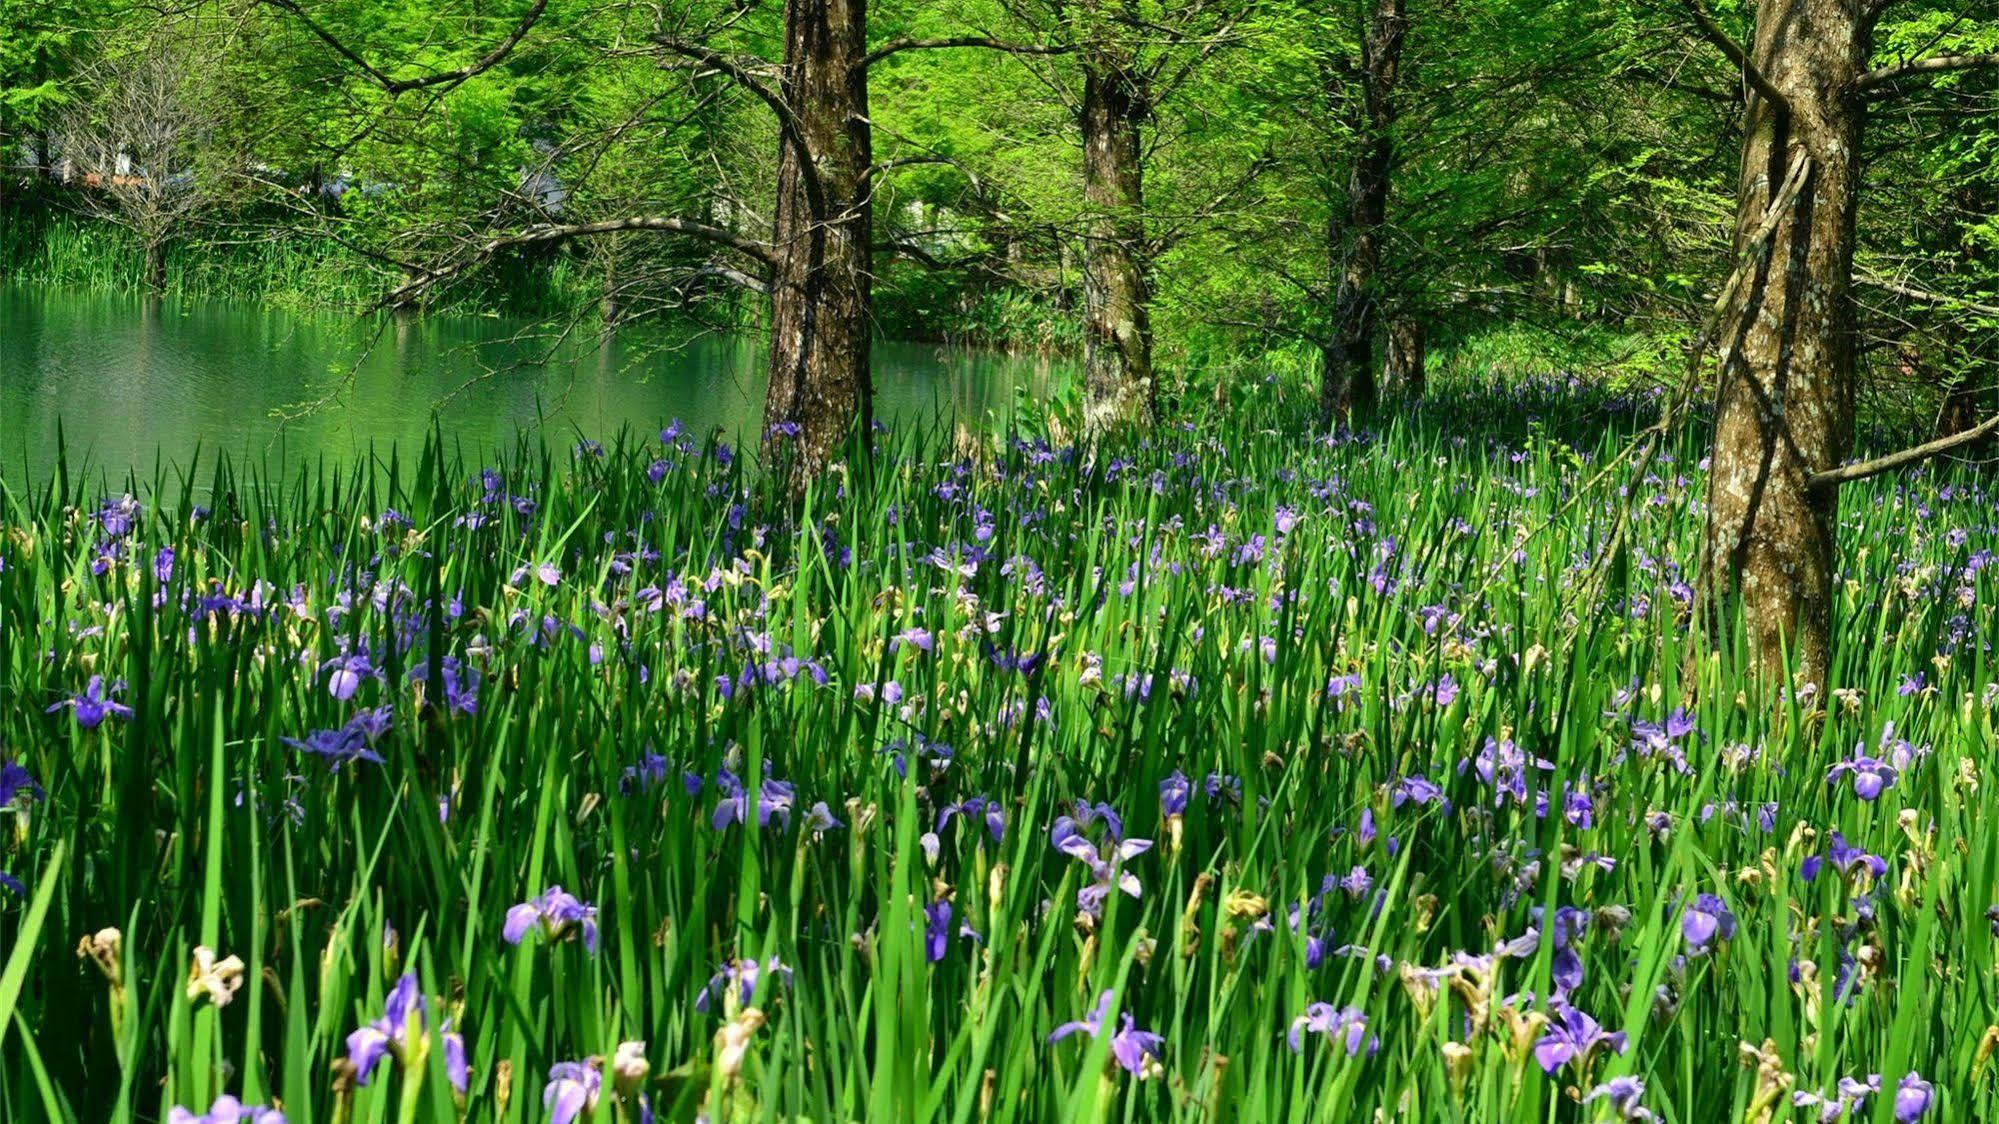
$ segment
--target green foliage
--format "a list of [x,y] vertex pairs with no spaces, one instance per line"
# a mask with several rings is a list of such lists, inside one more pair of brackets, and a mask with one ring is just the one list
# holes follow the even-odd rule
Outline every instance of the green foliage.
[[[1373,5],[1284,3],[1052,7],[1023,0],[875,1],[869,15],[876,42],[976,34],[1054,54],[968,48],[898,52],[872,69],[881,331],[1057,350],[1078,346],[1084,204],[1076,111],[1086,59],[1111,60],[1162,81],[1145,123],[1146,257],[1160,354],[1173,376],[1268,361],[1289,368],[1325,342],[1361,95],[1356,61]],[[168,17],[78,0],[28,6],[7,0],[0,18],[0,145],[44,144],[62,109],[93,98],[85,70],[166,30],[207,43],[219,133],[206,147],[234,208],[179,238],[180,276],[220,291],[346,303],[404,281],[405,265],[451,258],[471,235],[547,222],[674,214],[761,236],[774,195],[775,122],[759,100],[724,78],[650,46],[661,31],[753,59],[777,57],[779,12],[696,1],[652,9],[556,0],[504,61],[463,81],[392,96],[295,16],[270,5],[211,0]],[[1678,6],[1651,1],[1410,3],[1380,297],[1389,312],[1424,319],[1438,338],[1481,336],[1499,322],[1665,341],[1699,320],[1729,259],[1741,84]],[[1861,230],[1860,273],[1943,299],[1868,292],[1862,308],[1870,368],[1890,382],[1978,378],[1998,347],[1990,305],[1999,288],[1999,135],[1991,70],[1966,70],[1904,84],[1894,101],[1912,111],[1875,113]],[[507,256],[501,283],[470,282],[448,298],[464,308],[534,289],[573,311],[607,293],[620,316],[663,315],[741,324],[755,306],[714,273],[704,247],[674,238],[620,235]],[[313,23],[382,75],[401,79],[466,66],[513,30],[527,5],[438,0],[336,0],[311,6]],[[1876,33],[1876,62],[1994,50],[1999,24],[1945,4],[1890,6]],[[8,261],[16,276],[71,278],[112,272],[50,265],[73,254],[32,237],[59,228],[9,214]],[[243,241],[282,247],[251,256],[310,261],[310,269],[234,268]],[[1749,21],[1740,4],[1715,7],[1725,30],[1741,35]],[[40,207],[36,193],[9,192],[0,211]]]

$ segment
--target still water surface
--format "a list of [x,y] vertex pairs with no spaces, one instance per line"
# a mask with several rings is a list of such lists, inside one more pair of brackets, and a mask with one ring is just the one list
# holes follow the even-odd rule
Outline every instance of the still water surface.
[[[450,316],[362,321],[350,316],[296,313],[248,302],[154,300],[133,296],[0,286],[0,476],[41,478],[52,470],[60,426],[73,468],[86,457],[92,473],[150,475],[157,460],[182,465],[197,450],[251,456],[275,465],[322,457],[341,462],[395,440],[413,448],[434,424],[472,455],[510,442],[524,428],[562,445],[580,434],[608,441],[624,425],[644,433],[678,417],[698,436],[718,426],[731,434],[756,434],[763,391],[763,354],[753,341],[709,335],[686,341],[640,325],[600,340],[592,328],[561,344],[529,325],[489,318]],[[1011,411],[1017,390],[1042,395],[1068,374],[1060,362],[919,344],[881,342],[874,345],[878,417],[908,425],[957,420],[976,425]]]

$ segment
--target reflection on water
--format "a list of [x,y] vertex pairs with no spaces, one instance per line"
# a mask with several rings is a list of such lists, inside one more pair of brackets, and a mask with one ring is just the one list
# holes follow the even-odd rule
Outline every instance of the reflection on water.
[[[755,434],[762,400],[763,358],[755,342],[712,335],[682,341],[656,329],[628,328],[601,340],[589,329],[566,341],[501,319],[447,316],[360,321],[342,315],[302,315],[252,303],[155,300],[133,296],[0,287],[0,474],[40,477],[51,469],[60,425],[74,465],[86,455],[92,472],[150,474],[156,462],[183,463],[199,448],[292,463],[305,458],[343,460],[394,440],[410,448],[435,423],[470,454],[512,441],[518,430],[539,428],[553,443],[581,434],[606,440],[625,425],[644,433],[678,417],[697,435],[719,427],[732,434]],[[958,420],[974,424],[1011,410],[1016,386],[1039,396],[1066,373],[1059,362],[915,344],[876,343],[877,416],[904,424]]]

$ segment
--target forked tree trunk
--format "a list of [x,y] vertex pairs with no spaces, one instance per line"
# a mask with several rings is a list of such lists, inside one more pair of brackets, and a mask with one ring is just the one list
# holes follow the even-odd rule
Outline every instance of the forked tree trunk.
[[767,448],[786,463],[794,491],[824,470],[859,421],[871,423],[870,342],[872,280],[870,170],[872,161],[866,66],[866,0],[786,0],[782,93],[792,121],[780,130],[798,135],[781,138],[773,237],[776,266],[772,280],[769,379],[764,416]]
[[1127,426],[1150,424],[1156,410],[1156,384],[1152,367],[1148,280],[1142,254],[1145,237],[1141,131],[1147,111],[1146,96],[1130,73],[1112,59],[1095,57],[1086,60],[1081,122],[1083,135],[1085,204],[1087,208],[1084,275],[1085,349],[1084,423],[1087,433],[1096,435]]
[[[1854,325],[1850,296],[1862,115],[1855,87],[1868,55],[1867,26],[1855,0],[1759,0],[1752,60],[1789,102],[1790,114],[1760,95],[1749,100],[1738,191],[1737,252],[1755,262],[1725,330],[1710,476],[1706,560],[1707,592],[1717,623],[1739,616],[1759,668],[1773,678],[1794,670],[1798,683],[1824,687],[1829,664],[1835,565],[1836,488],[1811,489],[1809,475],[1841,464],[1851,447],[1854,413]],[[1800,159],[1811,161],[1796,202],[1766,220],[1773,196]],[[1758,228],[1771,231],[1766,251],[1745,255]]]
[[1338,278],[1332,320],[1332,341],[1322,352],[1320,407],[1323,420],[1329,423],[1372,410],[1378,396],[1372,357],[1372,344],[1378,321],[1377,281],[1393,158],[1394,98],[1402,46],[1408,26],[1404,0],[1379,0],[1363,46],[1362,146],[1351,171],[1345,229],[1332,232],[1333,267]]
[[1403,314],[1391,317],[1388,326],[1386,359],[1384,365],[1384,381],[1408,398],[1420,398],[1426,391],[1426,329],[1423,321],[1412,315]]

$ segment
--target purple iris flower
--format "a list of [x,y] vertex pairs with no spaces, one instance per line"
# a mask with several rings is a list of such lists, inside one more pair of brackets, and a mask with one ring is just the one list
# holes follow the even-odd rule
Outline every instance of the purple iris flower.
[[1351,898],[1357,900],[1365,896],[1373,888],[1374,880],[1364,866],[1356,865],[1347,874],[1339,879],[1337,885]]
[[[1494,790],[1494,807],[1500,806],[1508,801],[1523,805],[1528,804],[1527,775],[1530,770],[1552,771],[1552,762],[1529,756],[1511,739],[1488,738],[1477,756],[1469,763],[1481,780]],[[1461,762],[1461,771],[1466,765]]]
[[[1584,983],[1585,967],[1576,943],[1588,930],[1594,914],[1589,910],[1563,906],[1555,910],[1552,925],[1546,925],[1555,950],[1551,959],[1551,973],[1556,1000],[1563,1001]],[[1522,957],[1531,956],[1538,947],[1541,931],[1535,927],[1522,936],[1501,946],[1502,954]],[[1537,926],[1541,924],[1545,911],[1537,906],[1533,911]]]
[[[479,692],[483,676],[479,670],[448,654],[441,661],[445,703],[447,710],[468,715],[477,713]],[[427,678],[428,668],[421,662],[408,673],[411,681],[423,681]]]
[[1681,772],[1691,772],[1683,744],[1689,736],[1698,734],[1698,726],[1693,717],[1682,709],[1675,709],[1662,723],[1640,720],[1632,723],[1632,740],[1641,758],[1661,757],[1667,759]]
[[469,1068],[465,1043],[462,1034],[453,1030],[451,1020],[447,1018],[440,1027],[440,1037],[448,1080],[460,1094],[466,1093],[469,1085]]
[[1801,1090],[1794,1092],[1792,1102],[1794,1107],[1817,1109],[1819,1124],[1830,1124],[1841,1119],[1851,1112],[1857,1117],[1866,1099],[1880,1091],[1880,1078],[1878,1074],[1871,1074],[1864,1080],[1844,1076],[1837,1082],[1836,1091],[1832,1096]]
[[774,955],[762,965],[752,959],[740,959],[727,962],[715,973],[697,996],[694,1006],[698,1012],[707,1013],[718,999],[726,1009],[732,1003],[741,1006],[751,1003],[761,978],[771,977],[788,986],[793,978],[793,970]]
[[1853,792],[1862,800],[1872,802],[1895,783],[1899,774],[1896,766],[1865,753],[1863,747],[1857,747],[1855,753],[1849,758],[1836,763],[1827,771],[1826,784],[1836,784],[1841,776],[1850,774]]
[[[722,794],[711,820],[712,829],[721,831],[737,823],[748,823],[748,793],[738,777],[725,768],[718,772],[716,786]],[[775,816],[782,828],[788,828],[792,811],[795,805],[795,791],[790,783],[766,776],[759,788],[756,817],[758,827],[767,827]]]
[[1327,699],[1334,704],[1335,709],[1344,710],[1360,693],[1363,683],[1361,675],[1357,673],[1345,675],[1336,675],[1329,678],[1325,691]]
[[1303,1035],[1310,1033],[1322,1034],[1331,1041],[1342,1042],[1349,1057],[1356,1057],[1364,1047],[1371,1058],[1379,1049],[1379,1037],[1367,1033],[1367,1017],[1358,1007],[1350,1006],[1336,1008],[1328,1002],[1314,1002],[1292,1021],[1288,1037],[1289,1046],[1295,1053],[1303,1051]]
[[1842,833],[1832,832],[1830,847],[1824,855],[1812,855],[1805,858],[1800,867],[1800,876],[1806,882],[1814,881],[1827,861],[1843,875],[1850,878],[1864,872],[1877,879],[1887,874],[1887,865],[1884,859],[1861,848],[1850,845]]
[[1390,795],[1390,808],[1399,808],[1409,802],[1419,805],[1440,804],[1448,812],[1449,804],[1440,785],[1419,774],[1404,776],[1395,786]]
[[626,795],[647,791],[657,784],[663,783],[668,774],[670,763],[663,755],[648,751],[643,753],[637,764],[625,768],[621,774],[620,791]]
[[537,898],[516,905],[507,911],[502,937],[508,944],[519,945],[529,930],[539,924],[546,940],[552,943],[579,934],[586,949],[594,954],[597,950],[600,933],[597,922],[597,908],[580,900],[557,885],[552,885]]
[[342,765],[358,760],[379,764],[384,760],[373,748],[390,730],[392,723],[392,707],[385,706],[357,711],[343,727],[313,731],[303,739],[287,737],[281,739],[286,745],[324,759],[332,770],[337,772]]
[[[1112,1056],[1118,1065],[1135,1076],[1146,1077],[1149,1070],[1156,1071],[1163,1052],[1164,1037],[1159,1034],[1138,1029],[1132,1015],[1123,1013],[1120,1028],[1110,1042]],[[1052,1044],[1079,1032],[1085,1032],[1094,1038],[1101,1036],[1114,994],[1108,989],[1101,993],[1096,1006],[1085,1018],[1060,1024],[1048,1037],[1047,1042]]]
[[1456,700],[1460,692],[1459,686],[1451,674],[1446,673],[1426,691],[1439,709],[1447,708]]
[[167,1124],[285,1124],[286,1118],[279,1109],[256,1105],[246,1105],[234,1096],[224,1094],[216,1099],[206,1113],[197,1114],[184,1107],[176,1106],[169,1110],[166,1120]]
[[1649,1122],[1658,1120],[1656,1114],[1638,1104],[1645,1091],[1644,1081],[1634,1076],[1621,1076],[1599,1085],[1583,1098],[1585,1103],[1606,1099],[1617,1120],[1636,1122]]
[[826,802],[818,801],[813,804],[804,815],[802,829],[810,832],[815,839],[829,831],[845,827],[844,823],[834,816]]
[[1575,788],[1567,791],[1564,797],[1564,819],[1572,826],[1582,829],[1587,829],[1593,825],[1593,800],[1583,788]]
[[549,1111],[551,1124],[569,1124],[583,1116],[596,1104],[601,1090],[602,1074],[598,1067],[584,1062],[560,1062],[549,1069],[549,1080],[543,1092],[544,1108]]
[[970,820],[981,820],[995,843],[1003,840],[1005,827],[1004,811],[999,801],[975,796],[959,802],[946,805],[939,811],[936,829],[940,834],[954,817],[961,815]]
[[1732,939],[1736,929],[1736,918],[1719,896],[1709,893],[1700,893],[1686,908],[1681,917],[1682,932],[1691,953],[1697,955],[1707,952],[1715,941]]
[[925,908],[926,923],[925,947],[927,960],[933,964],[942,960],[948,949],[952,908],[948,901],[940,900]]
[[1626,1032],[1606,1032],[1594,1018],[1569,1004],[1562,1003],[1554,1009],[1554,1017],[1534,1047],[1535,1058],[1546,1073],[1552,1076],[1556,1071],[1573,1062],[1584,1062],[1599,1049],[1606,1048],[1621,1055],[1627,1048]]
[[0,761],[0,808],[5,808],[14,804],[17,798],[25,792],[31,800],[44,800],[44,791],[24,766],[12,761]]
[[327,690],[332,697],[341,701],[351,700],[364,680],[370,678],[381,679],[381,673],[372,664],[369,654],[365,650],[335,657],[324,662],[319,671],[327,676]]
[[890,638],[889,649],[892,653],[907,644],[927,653],[935,651],[935,642],[933,634],[928,630],[918,627],[910,627]]
[[1934,1101],[1934,1086],[1912,1070],[1899,1082],[1894,1101],[1894,1116],[1897,1121],[1906,1124],[1917,1120],[1928,1112]]
[[[1111,889],[1115,888],[1134,898],[1141,896],[1143,884],[1123,867],[1124,862],[1150,850],[1153,845],[1151,840],[1122,838],[1122,822],[1106,804],[1090,805],[1078,802],[1073,816],[1059,816],[1051,828],[1051,844],[1057,850],[1087,864],[1097,881],[1079,893],[1079,904],[1086,913],[1094,916]],[[1105,825],[1105,841],[1100,845],[1093,842],[1084,831],[1097,821]]]
[[4,872],[0,872],[0,889],[4,889],[18,896],[26,897],[26,886],[13,876]]
[[131,494],[127,493],[116,499],[106,499],[101,505],[96,517],[104,534],[110,538],[121,538],[131,533],[135,526],[142,508]]
[[[940,962],[948,951],[949,940],[953,933],[953,908],[949,900],[940,900],[925,908],[926,927],[925,938],[926,959],[932,963]],[[956,930],[956,936],[975,941],[980,939],[979,934],[971,928],[968,921],[961,921]]]
[[407,1064],[415,1048],[427,1032],[426,998],[422,995],[415,973],[405,973],[389,993],[381,1017],[351,1033],[347,1038],[348,1059],[360,1084],[366,1086],[376,1066],[384,1056],[393,1056],[399,1065]]
[[1183,814],[1191,794],[1191,786],[1189,780],[1183,772],[1176,770],[1159,784],[1160,803],[1162,816],[1169,817]]
[[121,682],[111,684],[108,693],[102,675],[94,675],[89,678],[83,691],[46,708],[46,713],[53,713],[65,707],[72,708],[77,725],[87,730],[98,728],[108,716],[130,721],[133,716],[132,709],[110,697],[123,691],[125,685]]
[[358,734],[347,728],[315,730],[302,739],[286,737],[284,743],[301,751],[324,758],[335,771],[343,764],[354,761],[383,762],[381,756],[368,747]]

